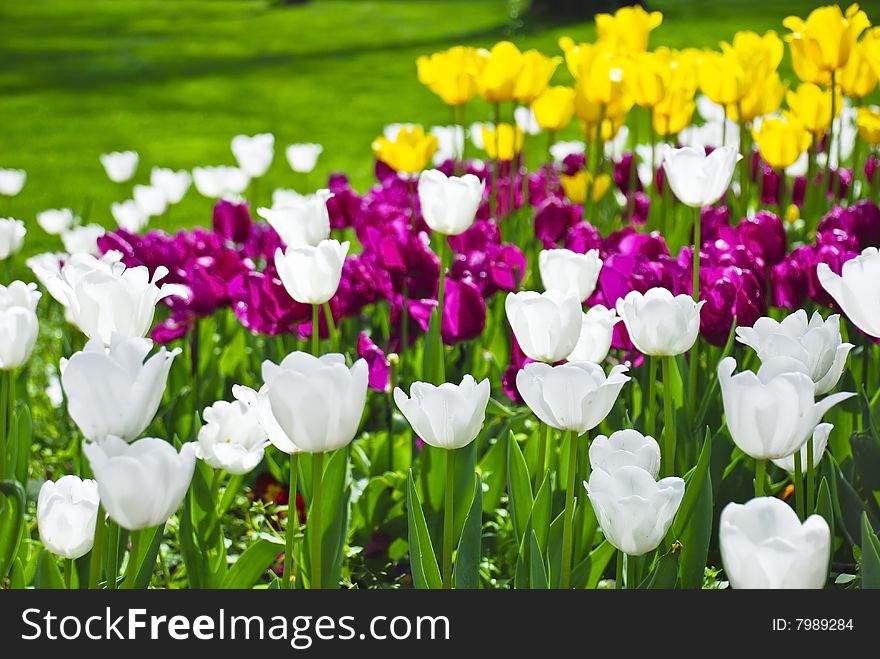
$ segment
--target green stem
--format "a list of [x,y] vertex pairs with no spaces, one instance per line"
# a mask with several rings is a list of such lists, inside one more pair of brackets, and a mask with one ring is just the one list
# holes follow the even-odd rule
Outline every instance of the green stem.
[[283,572],[282,589],[291,589],[294,577],[293,566],[294,539],[298,530],[298,517],[296,507],[296,499],[299,453],[291,453],[289,459],[289,486],[287,520]]
[[66,589],[70,590],[72,587],[72,579],[74,568],[74,563],[73,559],[65,559],[64,576]]
[[795,490],[795,495],[796,509],[798,516],[802,522],[805,518],[805,506],[803,486],[804,485],[801,454],[799,449],[794,454],[794,465],[793,482]]
[[827,193],[827,188],[831,187],[833,193],[832,164],[832,152],[834,140],[834,128],[833,124],[836,112],[836,72],[832,69],[830,82],[831,98],[831,119],[829,125],[829,132],[826,157],[826,181],[823,181],[821,192],[824,198]]
[[656,390],[657,368],[657,357],[653,356],[648,356],[648,379],[646,393],[647,398],[646,405],[645,434],[652,437],[655,437],[656,419]]
[[806,497],[806,514],[812,514],[815,509],[815,465],[814,450],[812,436],[807,441],[806,445],[807,461],[807,468]]
[[443,533],[443,589],[453,589],[453,558],[454,506],[455,466],[456,449],[448,449],[446,453],[446,480]]
[[636,589],[638,585],[637,582],[637,557],[626,555],[626,570],[627,574],[626,585],[626,589]]
[[8,416],[10,393],[10,384],[12,375],[10,371],[0,371],[0,478],[6,478],[7,466],[6,462],[7,450],[7,441],[9,432],[10,420]]
[[312,458],[313,467],[312,488],[312,502],[308,522],[311,526],[311,566],[312,570],[311,589],[322,589],[322,575],[321,554],[322,550],[321,525],[321,496],[324,453],[313,453]]
[[560,578],[560,588],[568,589],[570,585],[572,552],[573,552],[572,532],[575,492],[575,481],[577,457],[577,445],[578,437],[574,431],[568,431],[569,445],[568,468],[562,546],[562,558]]
[[320,340],[319,333],[319,313],[320,305],[314,304],[312,306],[312,324],[311,347],[312,354],[316,357],[318,357],[320,353],[319,344]]
[[403,284],[402,295],[401,330],[401,344],[399,354],[400,364],[399,368],[400,378],[399,386],[404,387],[407,381],[406,366],[407,368],[406,353],[409,347],[409,320],[408,307],[409,299],[408,284],[406,278],[404,278]]
[[329,302],[322,304],[325,320],[327,325],[331,348],[333,352],[339,352],[339,337],[337,328],[330,307]]
[[133,589],[137,574],[138,561],[141,530],[130,530],[130,542],[129,557],[126,569],[123,585],[123,589]]
[[764,459],[755,459],[755,496],[760,497],[764,495],[764,485],[765,487],[767,461]]
[[535,471],[534,490],[537,492],[543,480],[545,468],[546,456],[547,447],[550,441],[552,430],[551,426],[544,424],[544,432],[540,435],[539,439],[537,459],[535,465]]
[[672,369],[675,365],[673,356],[664,356],[662,360],[664,409],[664,452],[662,457],[663,471],[663,476],[673,476],[675,469],[675,439],[674,416],[674,402],[672,398]]
[[437,371],[436,376],[437,380],[434,384],[442,384],[445,380],[445,355],[444,346],[442,338],[442,332],[445,298],[445,273],[447,268],[448,258],[448,249],[446,236],[438,235],[437,249],[440,260],[440,273],[438,285],[438,305],[437,309],[438,315],[437,340]]
[[102,554],[103,548],[106,523],[105,522],[105,512],[103,506],[99,504],[96,523],[94,540],[90,558],[89,577],[89,581],[88,585],[89,589],[98,589],[101,579]]
[[693,267],[692,268],[692,295],[695,302],[699,300],[699,288],[701,237],[701,208],[693,208],[693,222],[694,248],[692,258]]

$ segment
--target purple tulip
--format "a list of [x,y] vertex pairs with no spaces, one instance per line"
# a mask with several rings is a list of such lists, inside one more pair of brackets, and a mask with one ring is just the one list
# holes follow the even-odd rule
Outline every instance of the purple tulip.
[[569,229],[564,242],[565,248],[575,252],[584,254],[592,249],[603,250],[601,233],[587,221],[579,221]]
[[789,310],[795,310],[801,307],[807,297],[807,289],[806,274],[804,266],[800,259],[793,255],[789,255],[771,269],[771,297],[773,306]]
[[880,159],[874,156],[869,156],[866,160],[864,167],[864,174],[868,185],[873,185],[876,173],[880,167]]
[[509,364],[502,376],[502,388],[504,392],[510,399],[518,404],[523,405],[524,401],[519,392],[516,383],[516,377],[518,373],[525,365],[534,361],[526,356],[521,349],[517,341],[515,336],[511,333],[510,337],[511,341],[511,355]]
[[766,265],[774,266],[783,259],[786,253],[787,241],[784,227],[778,216],[768,211],[762,210],[752,217],[744,218],[737,227],[739,238],[745,248],[753,254],[761,257]]
[[231,283],[229,289],[232,300],[232,307],[236,315],[245,327],[255,333],[272,336],[292,332],[297,324],[310,318],[312,311],[310,305],[301,304],[292,300],[277,275],[273,266],[268,266],[264,272],[251,271],[240,275]]
[[545,201],[537,208],[534,219],[535,236],[543,243],[546,248],[551,248],[557,244],[571,227],[577,222],[577,212],[574,206],[565,200],[555,197],[547,197]]
[[354,226],[361,209],[363,200],[352,188],[347,177],[343,174],[335,173],[330,176],[328,182],[328,188],[333,195],[327,202],[327,207],[330,220],[331,228],[338,229]]
[[213,208],[213,225],[214,231],[227,241],[238,244],[246,243],[251,233],[252,222],[247,202],[237,203],[221,199]]
[[390,371],[390,363],[387,359],[385,354],[372,340],[366,332],[361,331],[358,337],[357,346],[357,353],[359,357],[364,358],[368,366],[368,382],[369,388],[383,393],[388,391]]
[[448,345],[454,345],[460,342],[472,340],[480,336],[485,328],[486,318],[486,308],[484,300],[479,288],[467,279],[458,281],[447,278],[446,283],[444,305],[441,330],[443,342]]
[[701,268],[700,275],[701,299],[706,301],[701,310],[700,332],[708,342],[716,346],[725,346],[735,318],[737,326],[750,327],[761,317],[766,314],[766,302],[761,278],[752,271],[731,266],[720,268]]
[[853,238],[853,242],[848,245],[849,249],[859,252],[868,246],[880,247],[880,210],[873,201],[865,199],[845,209],[837,206],[833,207],[820,222],[817,229],[817,242],[828,243],[838,243],[843,242],[841,235]]

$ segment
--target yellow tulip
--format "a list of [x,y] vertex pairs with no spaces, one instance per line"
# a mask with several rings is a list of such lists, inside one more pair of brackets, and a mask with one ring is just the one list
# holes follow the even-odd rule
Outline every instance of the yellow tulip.
[[588,193],[593,204],[598,202],[607,192],[611,184],[611,177],[607,174],[600,174],[594,180],[591,174],[585,170],[581,169],[572,175],[561,175],[560,180],[566,197],[575,204],[582,204],[586,201]]
[[667,51],[659,51],[655,52],[646,52],[635,56],[626,71],[627,88],[632,96],[635,104],[641,107],[650,108],[660,103],[666,94],[671,72],[671,65]]
[[751,82],[747,69],[743,66],[734,52],[730,50],[719,52],[712,51],[705,53],[699,65],[698,75],[700,88],[709,99],[718,104],[726,106],[735,105],[746,96]]
[[505,161],[512,161],[522,149],[524,135],[522,130],[517,126],[506,123],[501,123],[494,127],[488,125],[483,127],[482,133],[485,150],[490,158]]
[[[830,90],[825,90],[812,83],[801,83],[796,90],[789,90],[786,95],[786,100],[791,113],[805,128],[813,133],[817,139],[830,127],[832,116],[832,99]],[[842,105],[839,90],[836,102],[836,116],[838,116]]]
[[872,65],[867,56],[865,42],[855,44],[850,54],[850,58],[837,79],[844,94],[850,97],[863,98],[869,94],[877,87],[878,77]]
[[477,78],[477,89],[481,97],[491,103],[498,103],[513,100],[516,85],[524,65],[524,56],[514,44],[508,41],[501,41],[493,46],[490,51],[479,51],[485,62]]
[[762,159],[775,168],[783,169],[793,164],[810,145],[811,141],[810,133],[795,117],[787,116],[783,118],[773,118],[763,119],[758,127],[753,127],[752,134]]
[[608,44],[616,53],[626,55],[634,55],[647,50],[650,33],[662,23],[663,17],[661,12],[647,12],[640,6],[625,6],[620,8],[613,14],[596,14],[595,19],[599,40]]
[[875,75],[880,79],[880,27],[875,27],[868,31],[860,43],[862,54],[871,66]]
[[778,110],[785,95],[786,89],[777,72],[774,71],[762,79],[753,81],[746,95],[738,105],[731,105],[727,107],[727,117],[735,122],[740,122],[740,110],[742,114],[742,120],[748,123],[760,116],[772,114]]
[[731,51],[737,58],[743,67],[748,70],[749,75],[752,79],[765,77],[776,71],[782,59],[784,50],[783,42],[775,31],[771,30],[762,35],[749,31],[741,31],[736,33],[731,43],[722,42],[721,46],[723,51]]
[[605,103],[595,98],[591,93],[590,82],[583,80],[578,80],[575,85],[574,106],[575,112],[582,122],[594,126],[599,123],[600,119],[618,120],[624,118],[632,106],[632,97],[625,94],[620,94],[611,102]]
[[876,145],[880,144],[880,108],[874,107],[863,107],[858,109],[857,118],[857,122],[859,133],[863,140],[872,145]]
[[548,88],[534,100],[531,106],[538,124],[543,129],[549,131],[559,131],[565,128],[570,122],[574,113],[574,103],[575,91],[572,87],[558,86]]
[[524,53],[522,69],[516,81],[513,94],[516,100],[526,104],[531,103],[547,89],[549,82],[562,59],[561,57],[549,57],[533,49]]
[[666,136],[676,134],[688,126],[691,122],[695,108],[694,96],[695,90],[691,87],[676,85],[670,89],[662,101],[653,108],[652,115],[652,122],[653,130],[659,135]]
[[419,81],[426,86],[448,105],[460,105],[467,102],[475,95],[477,87],[476,79],[485,61],[474,47],[456,46],[447,50],[417,58],[417,72]]
[[427,166],[438,147],[437,138],[431,134],[426,134],[422,126],[402,127],[393,142],[381,135],[372,142],[372,150],[375,157],[397,171],[403,173],[412,174],[420,172]]
[[792,203],[786,208],[784,218],[787,224],[793,224],[800,219],[800,209],[796,204]]
[[[825,83],[825,79],[815,79],[821,75],[842,69],[848,62],[852,48],[859,36],[870,24],[868,17],[856,4],[851,4],[844,15],[839,5],[824,6],[813,10],[805,20],[795,16],[786,17],[782,24],[792,31],[786,38],[791,46],[793,63],[795,71],[802,80],[817,83]],[[801,77],[804,72],[808,77]]]
[[597,123],[590,124],[582,120],[579,120],[582,134],[586,136],[588,141],[592,141],[599,139],[604,142],[612,140],[618,133],[625,122],[626,116],[602,119],[601,130],[597,132]]

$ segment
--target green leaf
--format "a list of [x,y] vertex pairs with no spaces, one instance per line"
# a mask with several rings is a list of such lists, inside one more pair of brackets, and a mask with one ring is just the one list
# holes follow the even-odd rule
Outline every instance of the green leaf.
[[493,398],[489,398],[486,410],[486,413],[495,416],[510,418],[516,417],[517,413],[504,405]]
[[[344,544],[348,523],[348,513],[350,488],[346,485],[348,458],[347,449],[340,449],[331,454],[324,469],[321,481],[321,508],[320,525],[322,556],[322,584],[327,588],[335,588],[339,585]],[[306,549],[305,564],[310,571],[311,559],[308,549],[311,548],[311,536],[315,531],[307,522],[304,541]]]
[[711,460],[712,436],[707,428],[701,452],[696,465],[685,477],[686,485],[684,495],[673,525],[673,534],[675,538],[681,537],[690,520],[691,516],[696,508],[702,495],[702,489],[705,483],[709,478],[709,471]]
[[284,552],[284,545],[267,539],[261,539],[249,545],[227,572],[222,583],[222,589],[251,589],[272,565],[280,553]]
[[25,588],[27,584],[24,566],[20,558],[16,557],[10,572],[9,589],[12,590],[20,590]]
[[508,432],[508,489],[510,510],[514,533],[518,546],[522,543],[525,527],[534,503],[529,474],[526,462],[518,443],[515,439],[512,432]]
[[682,546],[677,542],[672,545],[670,551],[660,557],[651,573],[642,582],[638,587],[640,589],[663,589],[667,590],[674,589],[677,582]]
[[481,546],[482,520],[482,483],[479,475],[474,475],[474,490],[468,514],[465,521],[455,560],[454,573],[455,588],[460,589],[477,589],[479,585],[479,573]]
[[55,557],[49,551],[44,549],[40,554],[38,561],[38,565],[35,584],[35,588],[44,590],[49,589],[53,589],[58,590],[65,589],[65,585]]
[[531,584],[533,589],[549,589],[549,577],[542,552],[541,551],[536,533],[533,529],[530,534],[531,574]]
[[823,477],[818,488],[816,509],[816,513],[823,517],[828,524],[833,540],[835,533],[835,524],[832,499],[827,479]]
[[138,571],[135,579],[134,588],[139,589],[147,589],[149,586],[164,534],[164,524],[153,528],[142,531],[141,542],[141,549],[138,560]]
[[236,332],[232,339],[223,350],[219,362],[219,369],[221,374],[226,377],[233,377],[239,367],[244,361],[246,357],[246,345],[244,332]]
[[0,579],[9,573],[18,551],[25,524],[24,514],[26,505],[26,497],[24,489],[20,482],[13,480],[0,480]]
[[532,507],[531,516],[532,529],[538,541],[538,544],[541,549],[542,553],[546,553],[552,513],[551,505],[552,505],[551,495],[550,476],[548,472],[545,476],[536,496]]
[[16,414],[14,423],[13,436],[17,437],[16,444],[16,459],[14,465],[14,473],[15,479],[21,483],[27,483],[28,479],[28,471],[32,441],[33,440],[32,425],[30,410],[28,406],[22,406]]
[[410,558],[415,588],[426,589],[442,589],[442,579],[435,554],[413,478],[411,469],[408,474],[407,487],[408,535],[410,550]]
[[490,448],[479,461],[478,469],[482,476],[483,481],[487,484],[488,488],[482,495],[484,513],[491,514],[498,508],[506,483],[506,464],[507,460],[506,453],[506,442],[499,439],[492,443]]
[[684,529],[681,539],[682,545],[680,575],[682,588],[693,589],[700,589],[703,583],[713,523],[713,496],[711,475],[704,480],[697,499],[696,506],[687,525]]
[[861,553],[861,584],[863,589],[880,589],[880,543],[870,524],[867,514],[863,514],[861,520],[861,541],[860,545]]
[[615,547],[605,540],[591,551],[589,557],[584,561],[589,561],[589,577],[586,583],[586,589],[595,589],[599,582],[605,569],[617,551]]

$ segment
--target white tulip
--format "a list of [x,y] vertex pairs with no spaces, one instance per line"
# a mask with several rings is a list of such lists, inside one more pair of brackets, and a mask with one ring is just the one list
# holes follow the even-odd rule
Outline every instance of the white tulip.
[[151,185],[135,185],[133,189],[133,197],[135,202],[142,212],[149,217],[160,216],[165,212],[168,206],[168,200],[162,188]]
[[27,176],[25,170],[17,169],[0,169],[0,195],[8,196],[12,197],[18,195],[25,184]]
[[573,294],[581,303],[591,296],[595,289],[602,266],[602,262],[597,249],[592,249],[584,254],[577,253],[567,249],[549,249],[540,251],[539,258],[539,269],[544,289],[556,291],[564,295]]
[[205,197],[216,199],[229,195],[241,195],[250,183],[250,176],[241,169],[236,167],[222,166],[214,167],[197,167],[192,170],[193,182],[198,192]]
[[322,304],[329,301],[335,295],[340,282],[343,265],[350,245],[348,241],[341,243],[335,240],[323,240],[317,246],[305,245],[290,247],[285,251],[278,248],[275,254],[275,263],[278,275],[287,292],[295,301],[305,304]]
[[644,187],[654,187],[655,179],[655,172],[652,168],[652,165],[658,169],[662,167],[664,158],[671,146],[666,143],[660,142],[653,146],[653,163],[652,160],[652,144],[637,144],[634,150],[638,159],[637,174],[640,181]]
[[83,480],[74,475],[65,475],[57,481],[45,481],[40,489],[37,505],[37,520],[40,539],[44,547],[54,554],[70,560],[75,560],[87,554],[93,546],[98,510],[100,504],[97,483],[93,480]]
[[732,587],[738,589],[822,589],[826,583],[831,552],[831,534],[827,522],[820,515],[811,515],[802,524],[795,512],[788,504],[774,497],[758,497],[744,504],[730,503],[722,511],[719,524],[719,540],[724,568]]
[[851,343],[842,343],[839,325],[839,315],[834,314],[824,321],[817,310],[808,321],[806,313],[802,308],[786,317],[780,322],[768,317],[759,318],[752,327],[738,327],[735,334],[740,342],[753,348],[762,361],[775,357],[788,357],[799,361],[816,386],[815,395],[826,394],[837,385],[845,366],[847,356],[853,347]]
[[325,188],[313,194],[296,198],[284,196],[278,200],[284,202],[269,208],[262,207],[257,209],[257,214],[268,222],[277,233],[286,246],[317,246],[321,241],[329,239],[331,230],[327,202],[333,195]]
[[506,316],[520,348],[531,359],[550,363],[554,363],[566,358],[574,349],[579,339],[582,322],[582,308],[578,299],[573,295],[564,295],[556,291],[548,291],[540,294],[532,291],[524,291],[516,293],[509,293],[505,301]]
[[93,224],[73,227],[61,234],[62,242],[66,251],[71,255],[82,254],[97,256],[101,254],[101,250],[98,246],[98,240],[107,232],[101,225]]
[[356,361],[350,369],[345,366],[345,356],[337,353],[325,354],[318,358],[303,352],[292,352],[278,365],[268,361],[263,362],[262,369],[264,384],[254,399],[252,391],[240,386],[234,387],[234,395],[240,400],[251,400],[256,406],[260,421],[268,434],[269,441],[282,452],[290,454],[301,452],[315,453],[333,451],[349,444],[357,432],[366,401],[369,368],[363,358]]
[[191,185],[192,177],[188,171],[184,170],[175,171],[171,169],[154,167],[151,171],[150,181],[151,185],[162,190],[167,200],[168,204],[177,204],[182,200]]
[[198,434],[197,456],[215,469],[222,469],[234,475],[243,475],[253,470],[262,461],[268,441],[267,433],[260,423],[256,409],[243,401],[238,400],[232,403],[225,401],[218,401],[204,410],[202,417],[205,422]]
[[114,335],[108,350],[97,338],[89,340],[82,351],[74,353],[70,358],[61,360],[61,384],[67,398],[68,413],[86,438],[95,441],[102,441],[111,435],[130,442],[140,436],[152,421],[160,405],[173,359],[181,352],[179,348],[169,352],[163,347],[146,359],[153,346],[152,340]]
[[608,309],[601,305],[596,305],[582,315],[581,329],[576,346],[566,359],[570,361],[587,361],[599,363],[605,360],[611,348],[614,326],[621,321],[614,309]]
[[113,152],[101,155],[100,160],[108,177],[113,183],[122,183],[131,179],[134,175],[138,165],[139,159],[138,153],[133,151],[125,151],[123,152]]
[[634,429],[625,429],[614,432],[608,437],[600,435],[593,439],[589,448],[589,460],[593,470],[599,469],[611,473],[624,466],[635,466],[647,471],[655,480],[659,473],[661,458],[660,448],[654,437],[646,436]]
[[127,200],[123,202],[113,202],[111,205],[111,213],[119,228],[123,229],[132,233],[138,233],[146,227],[149,221],[149,217],[141,208],[135,200]]
[[425,221],[432,230],[445,235],[459,235],[472,226],[481,201],[484,187],[483,182],[473,174],[467,174],[461,177],[452,176],[448,177],[441,171],[434,169],[424,172],[419,176],[418,193],[421,211]]
[[307,174],[313,171],[316,166],[319,157],[323,151],[323,147],[320,144],[308,143],[288,145],[286,151],[286,157],[291,168],[294,172]]
[[432,161],[435,166],[439,166],[446,161],[460,159],[464,151],[465,134],[462,126],[454,125],[456,126],[435,126],[430,129],[430,133],[437,138],[438,147],[433,157]]
[[[604,155],[606,159],[616,162],[620,161],[626,151],[629,135],[629,130],[627,126],[623,125],[618,130],[614,137],[610,140],[604,142]],[[584,152],[582,147],[581,152]]]
[[675,296],[665,288],[655,287],[643,294],[637,291],[630,291],[625,297],[617,301],[617,313],[624,321],[630,338],[637,349],[644,354],[655,356],[673,356],[685,353],[695,344],[700,326],[700,310],[706,301],[694,302],[691,296],[683,294]]
[[531,108],[524,106],[518,106],[514,111],[514,120],[518,127],[527,135],[536,135],[540,133],[541,129]]
[[48,252],[36,255],[27,259],[25,263],[39,282],[44,288],[49,289],[49,282],[55,279],[59,276],[63,264],[70,256],[64,253],[54,253]]
[[5,260],[19,251],[23,244],[26,233],[26,230],[23,222],[19,220],[10,218],[0,218],[0,260]]
[[274,155],[274,135],[267,133],[252,136],[242,135],[235,136],[231,142],[231,149],[241,169],[251,178],[259,178],[267,172],[272,162]]
[[26,284],[20,281],[15,281],[7,286],[0,285],[0,372],[18,368],[27,362],[33,350],[39,330],[39,323],[35,310],[41,295],[36,289],[36,284]]
[[439,386],[423,382],[413,382],[409,398],[400,387],[395,388],[394,399],[398,407],[419,437],[429,445],[444,449],[456,449],[464,447],[474,441],[482,428],[485,418],[485,412],[490,393],[490,386],[488,378],[477,384],[471,375],[465,375],[459,385],[444,383]]
[[36,217],[38,225],[48,234],[53,235],[60,235],[67,231],[76,223],[78,219],[70,208],[64,208],[62,209],[50,209],[38,213]]
[[875,338],[880,338],[880,280],[880,253],[876,247],[868,247],[862,251],[860,255],[844,263],[840,275],[835,274],[826,263],[818,264],[816,272],[820,283],[839,306],[843,312],[859,329]]
[[528,363],[516,376],[517,388],[526,404],[542,422],[556,429],[574,431],[580,436],[599,425],[611,410],[624,384],[631,379],[626,374],[627,366],[615,365],[607,376],[599,365],[589,362],[571,362],[556,366],[538,362]]
[[[812,438],[802,446],[800,450],[801,458],[801,469],[805,474],[807,467],[807,446],[812,441],[814,466],[819,464],[824,454],[833,425],[829,423],[820,423],[813,431]],[[783,458],[771,460],[775,465],[789,473],[795,473],[795,452],[790,455]]]
[[851,393],[836,393],[816,402],[814,396],[815,386],[809,376],[803,372],[790,370],[798,363],[786,358],[776,358],[764,361],[757,374],[746,371],[733,375],[737,362],[731,357],[726,357],[717,367],[727,427],[734,442],[742,451],[756,459],[778,459],[791,455],[802,447],[812,434],[822,417],[832,406],[855,395]]
[[178,453],[170,443],[157,438],[145,438],[129,444],[116,437],[111,437],[101,443],[87,442],[82,447],[97,481],[100,499],[110,518],[122,527],[129,530],[139,530],[162,525],[174,514],[182,502],[191,481],[195,465],[195,443],[185,442]]
[[292,189],[276,188],[272,194],[272,207],[277,208],[281,207],[294,206],[307,199],[309,195],[304,195]]
[[550,153],[555,163],[561,164],[569,155],[582,154],[585,152],[585,143],[582,141],[560,141],[553,144],[550,148]]
[[155,283],[167,275],[168,270],[161,266],[156,269],[151,279],[146,266],[126,268],[124,264],[94,257],[87,254],[76,254],[68,260],[57,275],[46,282],[50,294],[65,306],[73,323],[88,337],[99,339],[108,346],[114,333],[127,337],[143,337],[149,332],[153,319],[156,305],[161,299],[173,295],[188,297],[188,290],[178,285],[165,284],[160,287]]
[[688,207],[699,208],[716,203],[728,189],[737,163],[742,157],[735,146],[722,146],[715,149],[707,156],[703,147],[685,147],[678,149],[668,147],[663,157],[663,166],[669,186],[677,198]]
[[584,483],[603,534],[611,545],[630,556],[641,556],[657,548],[669,530],[683,498],[685,482],[679,477],[668,477],[658,481],[648,472],[637,466],[625,465],[609,473],[601,469],[592,472],[589,482]]
[[468,129],[468,137],[472,144],[479,150],[484,150],[483,131],[485,129],[494,130],[494,124],[487,122],[473,122]]

